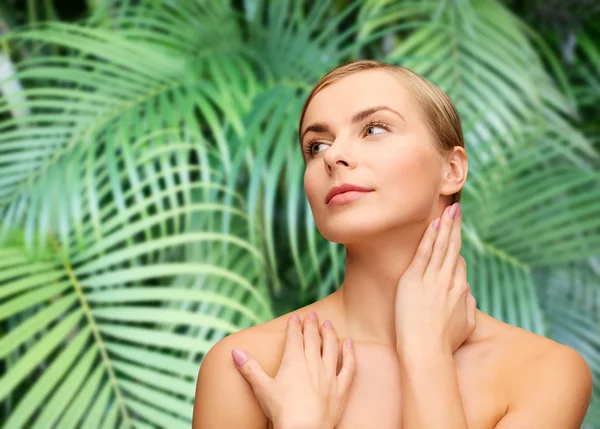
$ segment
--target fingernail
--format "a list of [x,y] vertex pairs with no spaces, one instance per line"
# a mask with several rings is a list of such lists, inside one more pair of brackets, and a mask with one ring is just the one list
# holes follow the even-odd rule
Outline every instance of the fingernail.
[[312,319],[313,320],[318,320],[316,312],[313,311],[308,314],[308,318]]
[[439,227],[440,222],[440,218],[438,218],[434,221],[433,226],[433,230],[437,231]]
[[450,216],[450,218],[454,218],[457,212],[457,205],[456,203],[451,206],[449,214]]
[[457,216],[461,216],[462,214],[462,209],[460,203],[457,203],[458,209]]
[[351,349],[352,349],[352,341],[350,337],[348,337],[345,341],[345,346]]
[[301,321],[300,317],[296,314],[295,313],[292,317],[292,319],[298,322],[302,322]]
[[324,325],[324,327],[329,328],[333,328],[333,326],[330,320],[325,320]]
[[232,356],[235,363],[238,368],[242,366],[248,359],[248,356],[242,351],[238,349],[234,348],[232,350]]

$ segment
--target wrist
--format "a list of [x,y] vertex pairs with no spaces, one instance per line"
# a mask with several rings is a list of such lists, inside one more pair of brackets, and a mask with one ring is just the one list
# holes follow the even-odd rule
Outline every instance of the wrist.
[[333,429],[333,427],[329,427],[321,423],[312,423],[296,421],[291,422],[287,422],[273,425],[273,429]]
[[424,359],[428,359],[433,357],[448,356],[453,356],[448,347],[444,347],[442,343],[432,343],[420,341],[421,342],[408,342],[398,345],[396,349],[399,359],[403,361],[420,361]]
[[289,424],[287,425],[274,425],[274,429],[334,429],[332,428],[328,428],[322,425],[318,425],[298,424]]

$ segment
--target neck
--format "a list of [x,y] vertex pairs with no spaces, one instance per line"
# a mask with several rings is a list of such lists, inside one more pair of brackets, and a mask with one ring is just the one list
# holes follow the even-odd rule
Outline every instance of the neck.
[[347,334],[358,342],[372,342],[394,347],[395,341],[394,307],[397,284],[401,276],[410,264],[415,254],[423,234],[429,222],[421,222],[405,225],[401,228],[383,232],[377,237],[369,236],[368,241],[346,244],[346,256],[345,277],[343,283],[335,293],[345,318]]
[[[350,336],[355,342],[374,343],[392,348],[396,348],[395,317],[395,304],[396,290],[399,279],[411,263],[426,228],[430,222],[426,221],[403,226],[403,228],[385,232],[378,237],[369,236],[368,242],[346,244],[346,254],[345,277],[341,287],[331,296],[336,302],[345,323],[345,335]],[[484,332],[477,329],[466,342],[472,342]],[[477,310],[476,325],[484,318],[486,315]]]

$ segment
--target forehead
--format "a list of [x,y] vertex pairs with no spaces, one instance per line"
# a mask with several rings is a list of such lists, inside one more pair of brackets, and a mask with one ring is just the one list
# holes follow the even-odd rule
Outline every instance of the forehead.
[[354,73],[330,84],[316,94],[310,102],[303,121],[303,127],[315,122],[324,123],[334,123],[340,121],[348,121],[357,112],[370,107],[384,105],[391,107],[400,112],[408,122],[418,114],[417,103],[414,97],[397,76],[386,70],[377,69],[373,70],[366,70]]

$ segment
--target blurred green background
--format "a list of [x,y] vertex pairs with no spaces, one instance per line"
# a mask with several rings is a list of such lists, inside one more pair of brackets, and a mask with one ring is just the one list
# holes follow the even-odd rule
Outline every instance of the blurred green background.
[[594,374],[595,391],[584,428],[600,428],[600,55],[600,2],[589,0],[460,0],[366,1],[156,0],[120,1],[1,0],[0,5],[0,399],[0,420],[5,428],[190,428],[197,370],[205,353],[226,334],[263,322],[324,297],[342,283],[344,262],[343,246],[325,241],[315,228],[303,188],[303,163],[296,132],[300,109],[313,84],[330,69],[352,59],[373,58],[408,67],[426,76],[449,94],[461,114],[469,159],[469,177],[463,193],[464,227],[463,250],[472,289],[481,311],[575,348],[585,357]]

